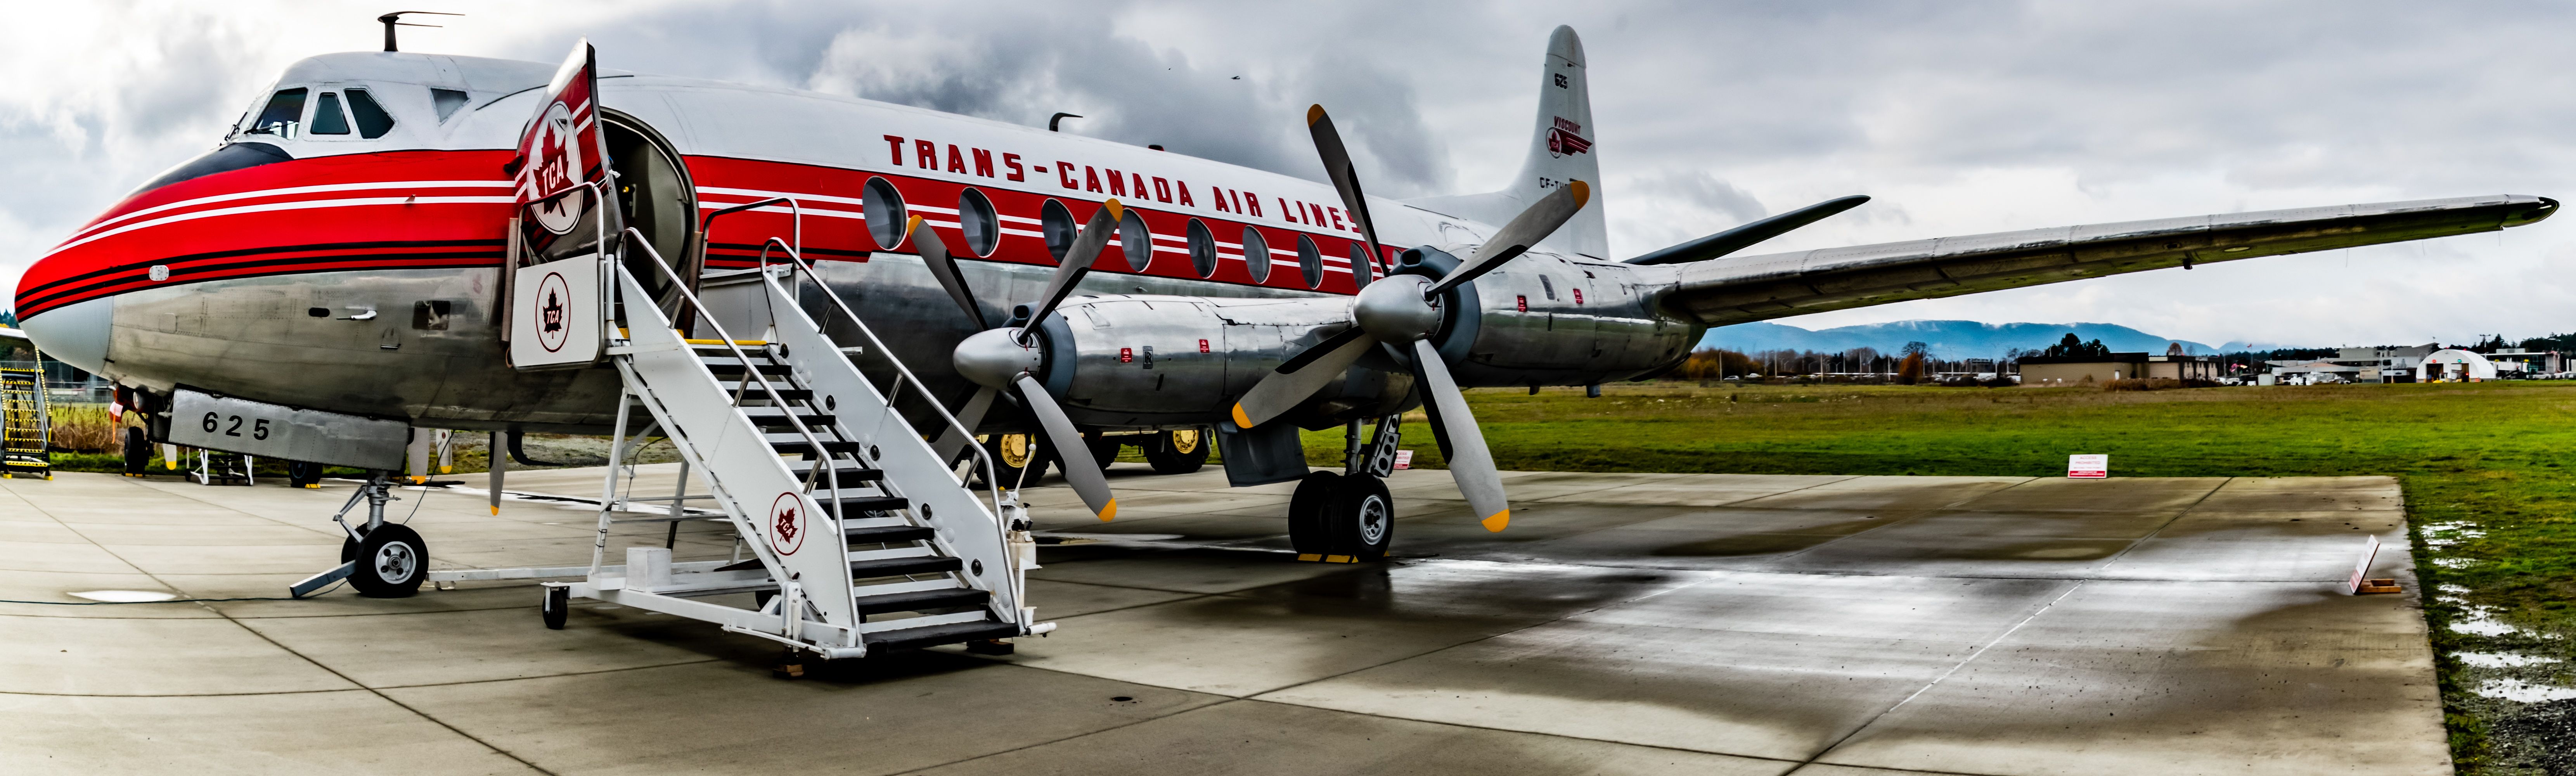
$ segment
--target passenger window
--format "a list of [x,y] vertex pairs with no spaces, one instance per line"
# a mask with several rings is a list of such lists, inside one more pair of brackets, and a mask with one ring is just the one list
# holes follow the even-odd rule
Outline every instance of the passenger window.
[[1125,208],[1117,233],[1121,250],[1128,265],[1127,270],[1133,272],[1143,272],[1152,261],[1153,251],[1150,231],[1135,208]]
[[997,216],[994,207],[986,196],[970,186],[961,193],[958,216],[960,228],[968,248],[976,257],[990,256],[997,247],[1000,234]]
[[907,211],[900,192],[883,177],[869,179],[863,188],[863,217],[876,244],[878,250],[892,250],[908,238]]
[[1256,283],[1265,282],[1270,273],[1272,258],[1264,238],[1260,235],[1255,227],[1246,226],[1242,234],[1241,249],[1248,270]]
[[[1369,284],[1375,275],[1374,262],[1365,246],[1355,241],[1350,247],[1349,260],[1354,286],[1363,288]],[[1320,267],[1318,271],[1320,278]]]
[[467,104],[471,100],[467,92],[456,90],[432,88],[431,93],[436,114],[442,123]]
[[304,88],[291,88],[276,92],[249,129],[248,134],[268,134],[291,139],[300,125],[308,90]]
[[1060,201],[1051,198],[1041,207],[1041,232],[1051,256],[1058,261],[1063,259],[1078,235],[1078,228],[1069,211]]
[[394,119],[371,96],[367,89],[346,89],[348,106],[355,120],[360,135],[367,139],[376,139],[386,134],[394,124]]
[[[1318,247],[1310,237],[1300,234],[1298,242],[1299,263],[1307,288],[1312,289],[1320,288],[1323,278],[1323,261]],[[1357,272],[1365,272],[1365,269],[1358,269]]]
[[340,106],[340,100],[335,92],[322,92],[319,97],[309,132],[318,135],[349,135],[349,125]]
[[1203,222],[1193,218],[1188,224],[1187,236],[1188,250],[1196,271],[1201,278],[1213,277],[1217,268],[1218,256],[1213,235]]

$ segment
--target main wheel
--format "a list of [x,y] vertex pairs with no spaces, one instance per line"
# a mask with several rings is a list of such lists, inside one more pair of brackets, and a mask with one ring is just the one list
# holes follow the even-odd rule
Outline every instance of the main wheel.
[[147,436],[142,428],[126,428],[123,432],[124,473],[131,476],[142,476],[148,465],[151,452]]
[[287,468],[291,487],[311,487],[317,485],[322,476],[323,464],[296,461],[288,461]]
[[1023,481],[1022,471],[1026,470],[1025,481],[1033,485],[1044,476],[1050,456],[1039,436],[1027,434],[991,435],[983,445],[992,459],[1000,486],[1007,488],[1019,487]]
[[1209,446],[1202,428],[1172,430],[1155,436],[1144,447],[1146,459],[1157,474],[1183,474],[1198,471],[1209,459]]
[[352,547],[344,547],[344,557],[357,563],[349,578],[350,585],[362,596],[380,598],[408,597],[416,592],[426,575],[426,544],[416,532],[401,524],[387,523],[366,534]]
[[1292,547],[1301,555],[1341,554],[1334,549],[1333,538],[1328,528],[1327,512],[1331,509],[1342,475],[1332,471],[1315,471],[1306,476],[1294,491],[1290,505],[1289,524]]
[[1383,559],[1393,539],[1393,517],[1392,498],[1383,482],[1374,476],[1362,474],[1342,478],[1332,495],[1328,508],[1323,510],[1334,548],[1331,554],[1351,555],[1366,562]]

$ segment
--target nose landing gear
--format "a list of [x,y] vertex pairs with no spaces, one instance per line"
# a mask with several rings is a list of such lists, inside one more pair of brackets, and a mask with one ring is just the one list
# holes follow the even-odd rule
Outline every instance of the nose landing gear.
[[[401,524],[387,523],[384,519],[385,504],[398,499],[390,494],[392,480],[389,472],[375,472],[334,518],[349,534],[342,545],[340,565],[290,586],[291,595],[299,598],[310,595],[336,581],[346,579],[361,596],[383,598],[406,597],[415,593],[428,575],[426,544],[417,532]],[[368,504],[367,520],[359,526],[349,526],[345,517],[363,498]]]
[[1304,479],[1293,494],[1290,509],[1290,540],[1301,561],[1352,563],[1382,560],[1391,546],[1394,532],[1393,503],[1383,478],[1391,473],[1399,438],[1400,415],[1380,419],[1374,440],[1362,445],[1359,421],[1349,424],[1346,472],[1313,472]]

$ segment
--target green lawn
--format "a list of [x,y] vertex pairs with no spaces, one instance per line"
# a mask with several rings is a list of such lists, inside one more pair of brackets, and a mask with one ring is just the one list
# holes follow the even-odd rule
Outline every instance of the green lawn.
[[[2566,455],[2576,444],[2576,382],[2517,382],[2464,384],[2214,388],[2111,393],[2089,388],[2001,388],[1613,385],[1597,400],[1571,388],[1540,393],[1480,389],[1469,394],[1500,467],[1514,470],[2061,476],[2069,453],[2108,453],[2114,476],[2244,476],[2393,475],[2403,482],[2422,584],[2457,594],[2428,602],[2456,755],[2465,772],[2511,773],[2534,761],[2526,707],[2469,694],[2465,687],[2507,675],[2571,684],[2570,662],[2500,673],[2460,664],[2456,653],[2506,651],[2576,661],[2576,609],[2576,477]],[[2527,632],[2490,637],[2456,633],[2447,624],[2482,611]],[[1323,466],[1339,463],[1342,434],[1330,430],[1306,435],[1310,459]],[[1441,465],[1427,427],[1407,424],[1417,467]],[[2465,526],[2427,537],[2426,525]],[[2425,539],[2457,541],[2436,549]]]

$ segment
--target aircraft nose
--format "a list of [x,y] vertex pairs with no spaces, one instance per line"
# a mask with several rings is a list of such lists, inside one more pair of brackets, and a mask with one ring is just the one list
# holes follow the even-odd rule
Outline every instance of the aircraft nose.
[[47,310],[20,321],[19,326],[44,355],[90,372],[105,374],[113,313],[114,298],[98,298]]

